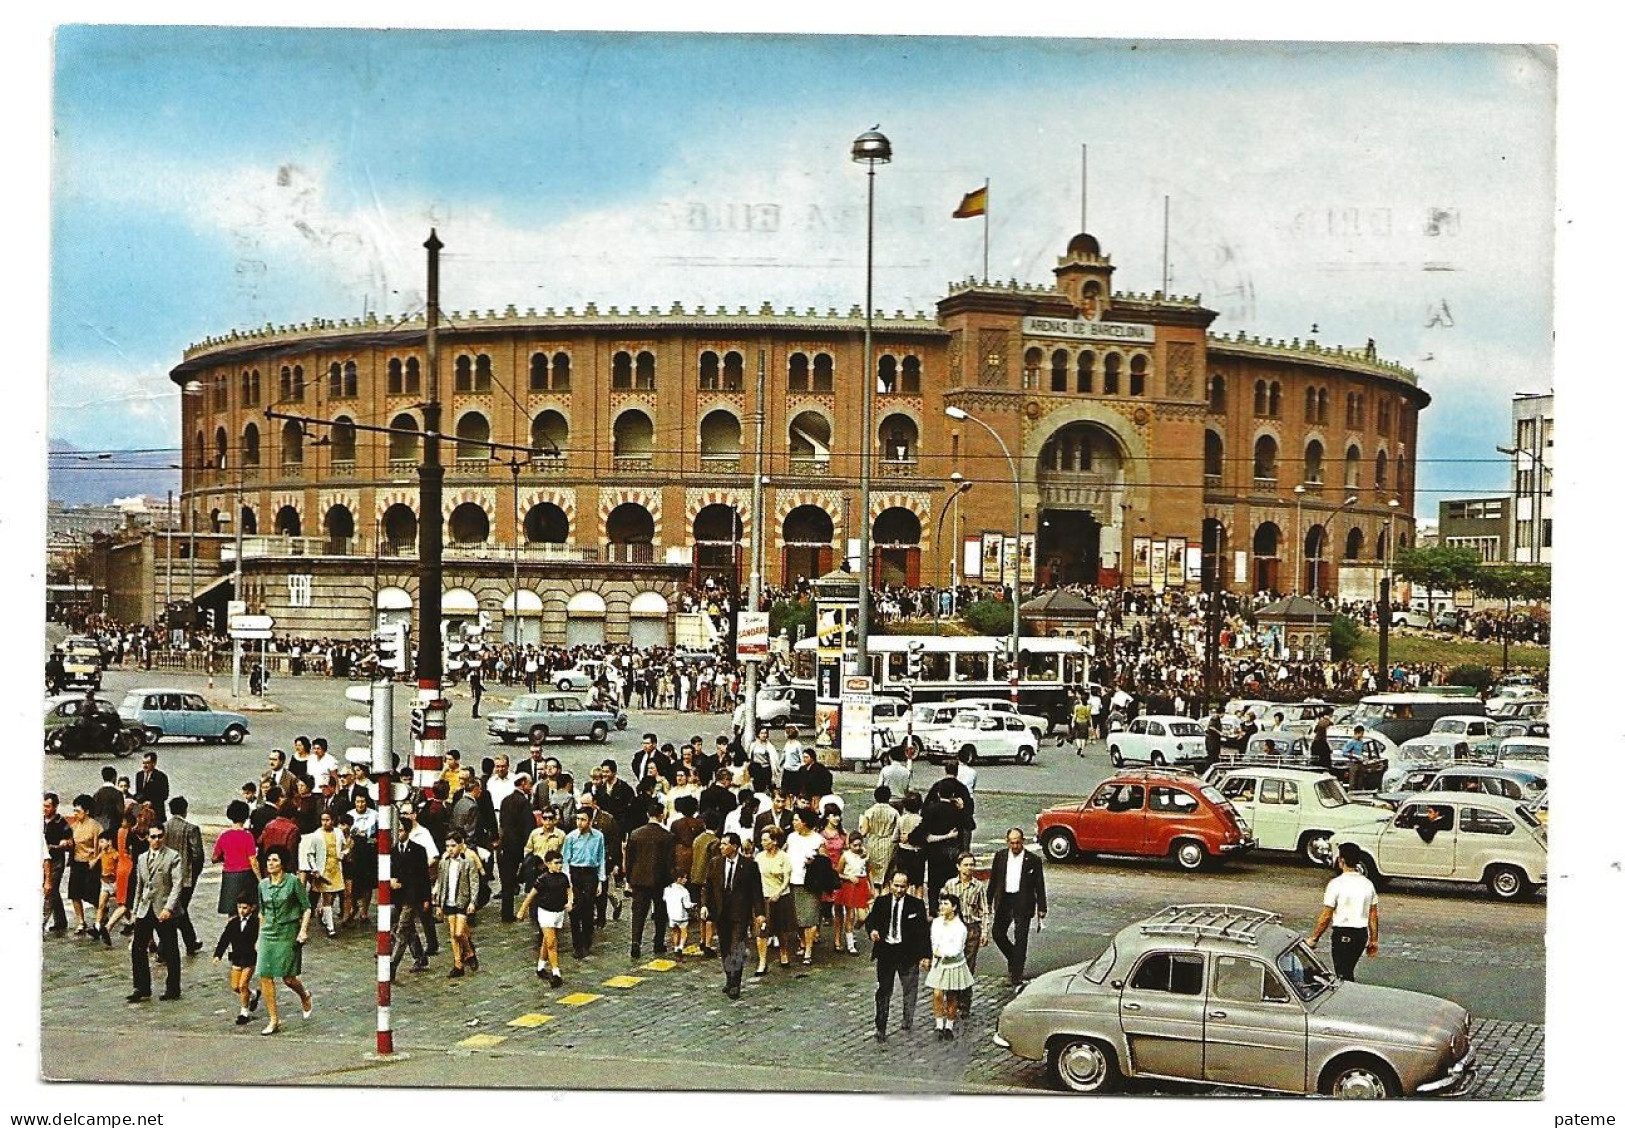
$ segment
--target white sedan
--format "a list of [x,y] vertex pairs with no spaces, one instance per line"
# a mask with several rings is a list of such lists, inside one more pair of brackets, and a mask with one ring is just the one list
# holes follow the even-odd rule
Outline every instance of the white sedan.
[[1144,762],[1159,767],[1184,763],[1200,763],[1206,760],[1205,726],[1187,717],[1167,715],[1151,715],[1134,718],[1123,731],[1111,734],[1108,751],[1113,765],[1120,767],[1129,762]]
[[924,737],[924,745],[927,757],[934,760],[956,757],[965,763],[976,763],[983,760],[998,758],[1012,759],[1021,764],[1031,764],[1035,758],[1038,740],[1018,716],[966,711],[958,714],[954,721]]
[[1040,738],[1049,731],[1050,725],[1048,719],[1038,714],[1021,712],[1016,705],[1006,698],[985,697],[981,698],[959,698],[953,704],[974,708],[979,711],[1019,717],[1032,732],[1036,738]]

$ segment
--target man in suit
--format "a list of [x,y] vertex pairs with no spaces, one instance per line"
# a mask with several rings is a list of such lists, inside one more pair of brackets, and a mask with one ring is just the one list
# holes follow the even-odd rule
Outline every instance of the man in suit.
[[126,796],[117,784],[118,772],[112,765],[106,765],[101,772],[102,784],[93,796],[90,813],[103,829],[116,831],[122,826],[126,804]]
[[157,767],[157,752],[149,749],[143,753],[142,766],[134,781],[134,798],[138,806],[144,802],[150,802],[155,812],[161,813],[166,810],[169,798],[170,786],[167,774]]
[[654,950],[656,954],[665,954],[668,923],[663,894],[675,871],[676,838],[661,824],[665,808],[659,800],[651,797],[646,800],[645,823],[629,834],[625,843],[624,860],[627,881],[632,890],[632,930],[630,954],[633,959],[640,958],[644,924],[652,904],[654,921]]
[[633,787],[618,776],[618,764],[613,758],[602,761],[603,776],[597,805],[615,819],[618,826],[624,828],[630,825],[629,817],[634,808],[636,793]]
[[160,956],[166,967],[166,988],[161,997],[169,1001],[181,998],[180,965],[176,934],[176,917],[182,892],[184,863],[180,854],[166,846],[165,829],[155,825],[148,830],[148,848],[136,865],[136,888],[132,903],[134,923],[131,957],[134,990],[126,999],[133,1003],[150,1001],[152,985],[148,949],[156,933]]
[[273,787],[280,789],[284,795],[293,794],[295,775],[287,766],[286,754],[280,749],[273,749],[268,754],[268,769],[261,774],[259,791],[263,797]]
[[740,998],[743,969],[750,953],[751,927],[756,916],[763,912],[760,876],[755,862],[740,857],[741,839],[736,832],[723,835],[718,847],[718,854],[710,859],[702,892],[701,918],[714,926],[725,975],[725,993],[732,999]]
[[867,919],[877,977],[875,1024],[877,1042],[885,1042],[894,982],[901,984],[903,995],[901,1029],[912,1029],[919,990],[920,971],[929,964],[931,953],[930,918],[923,900],[907,895],[908,877],[898,872],[891,879],[887,891],[874,901]]
[[[1023,832],[1018,828],[1011,828],[1006,835],[1008,850],[999,852],[993,859],[986,893],[992,914],[993,940],[1006,959],[1009,982],[1018,985],[1022,980],[1027,950],[1029,928],[1034,914],[1042,918],[1048,913],[1042,859],[1026,850]],[[1010,934],[1013,925],[1015,933],[1013,941]]]
[[[391,982],[409,947],[414,958],[412,972],[423,972],[429,969],[428,957],[417,926],[421,921],[433,936],[431,903],[433,884],[430,874],[429,861],[424,844],[409,837],[416,821],[404,816],[396,828],[392,863],[391,886],[394,891],[392,898],[396,916],[393,934],[393,948],[391,960]],[[404,807],[401,814],[408,815],[411,808]]]
[[502,799],[498,812],[498,869],[501,885],[501,920],[511,922],[515,920],[515,895],[519,882],[518,874],[526,842],[536,825],[531,806],[531,779],[527,776],[519,776],[513,782],[513,790]]
[[165,825],[166,839],[169,848],[180,854],[183,863],[181,896],[176,914],[180,939],[184,942],[189,955],[197,955],[204,946],[198,939],[189,914],[189,906],[205,864],[202,835],[199,827],[187,820],[188,803],[184,796],[177,796],[169,801],[170,817]]

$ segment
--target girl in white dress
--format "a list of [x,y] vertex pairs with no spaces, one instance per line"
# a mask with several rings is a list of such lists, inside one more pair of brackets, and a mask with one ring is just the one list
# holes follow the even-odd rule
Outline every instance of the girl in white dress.
[[939,1040],[951,1040],[954,1036],[954,1025],[958,1015],[958,993],[973,985],[974,980],[966,961],[967,928],[958,917],[959,899],[951,893],[942,893],[938,900],[939,915],[931,924],[932,965],[926,977],[926,985],[932,989],[932,1007]]

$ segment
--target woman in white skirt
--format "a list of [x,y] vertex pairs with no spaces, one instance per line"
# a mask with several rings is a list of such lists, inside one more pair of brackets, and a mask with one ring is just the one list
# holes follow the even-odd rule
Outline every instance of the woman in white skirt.
[[938,900],[939,915],[931,924],[932,965],[926,977],[926,985],[932,989],[932,1008],[939,1040],[952,1040],[958,1010],[958,993],[972,986],[974,981],[966,960],[967,928],[958,917],[959,899],[951,893],[942,893]]
[[533,902],[536,906],[535,921],[538,931],[536,975],[540,979],[548,980],[551,986],[558,987],[562,982],[558,952],[558,930],[565,926],[569,911],[573,906],[573,894],[569,877],[563,871],[562,853],[551,849],[544,857],[545,870],[533,879],[519,910],[520,917],[527,915]]

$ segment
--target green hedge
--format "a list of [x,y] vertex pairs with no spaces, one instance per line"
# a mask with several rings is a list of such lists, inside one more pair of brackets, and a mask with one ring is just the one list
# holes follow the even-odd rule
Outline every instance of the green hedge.
[[981,600],[969,604],[963,609],[962,618],[977,634],[996,636],[1008,636],[1011,628],[1011,603],[998,600]]

